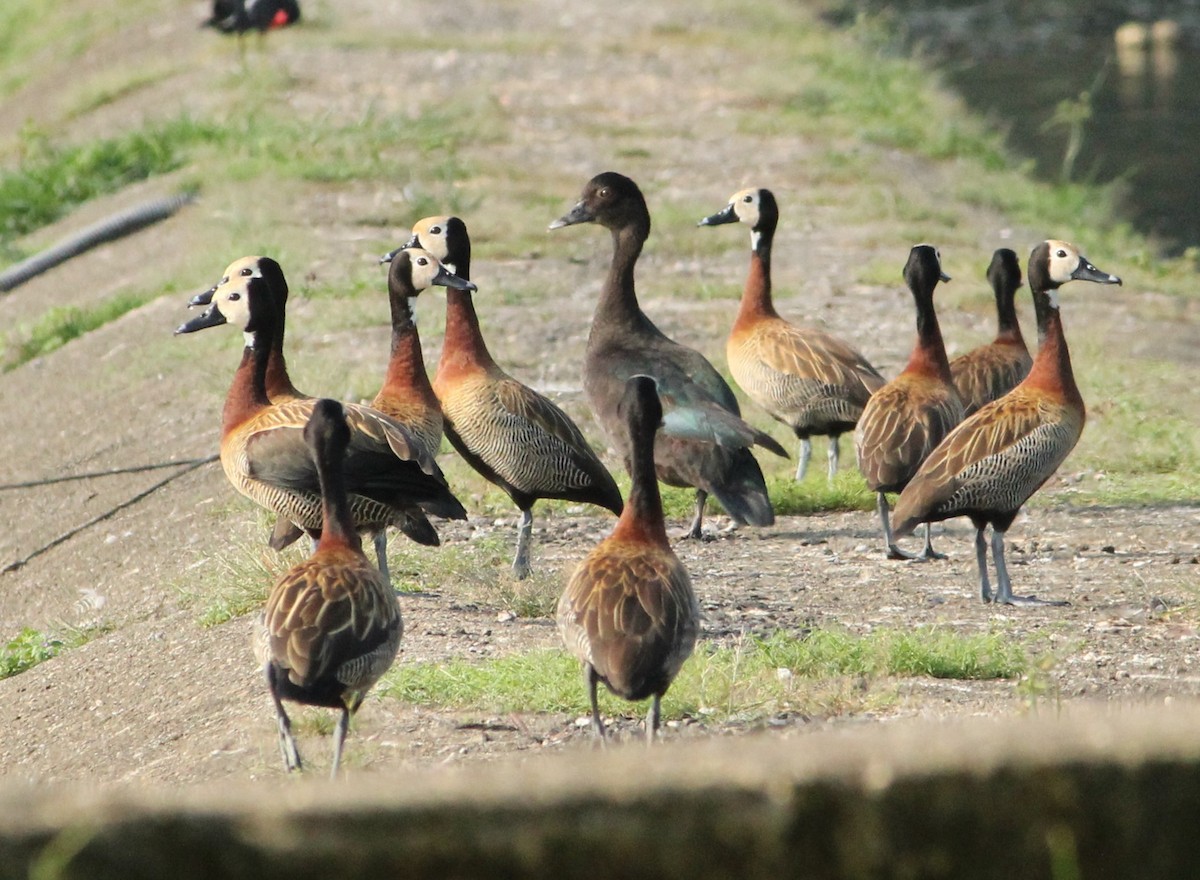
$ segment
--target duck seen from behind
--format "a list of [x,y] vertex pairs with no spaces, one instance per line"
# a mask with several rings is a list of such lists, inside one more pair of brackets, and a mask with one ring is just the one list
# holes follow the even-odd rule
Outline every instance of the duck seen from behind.
[[402,619],[396,596],[388,580],[364,555],[345,486],[344,462],[351,435],[341,403],[324,398],[315,402],[303,433],[319,475],[322,504],[322,535],[312,556],[285,572],[272,587],[256,636],[256,649],[275,708],[282,754],[287,771],[303,767],[282,700],[342,710],[334,735],[331,777],[336,779],[350,720],[372,687],[394,662],[402,636]]
[[652,700],[646,724],[647,741],[652,743],[660,726],[661,699],[694,648],[700,627],[699,607],[685,567],[672,550],[666,531],[654,457],[654,437],[663,413],[652,378],[637,375],[628,380],[618,410],[629,436],[631,489],[629,499],[612,534],[596,546],[576,568],[560,600],[557,612],[557,625],[567,649],[583,663],[594,731],[603,743],[605,732],[598,705],[597,686],[600,681],[613,693],[629,701]]
[[922,554],[915,556],[897,548],[889,522],[888,492],[901,492],[923,461],[963,417],[963,405],[950,377],[949,366],[933,303],[933,293],[938,282],[951,280],[942,269],[938,252],[932,245],[923,244],[912,247],[903,274],[916,303],[917,339],[906,367],[898,376],[876,391],[868,402],[856,428],[855,439],[859,466],[869,489],[876,492],[888,559],[921,559],[940,558],[932,549],[928,525]]
[[651,228],[650,215],[641,191],[631,179],[614,172],[601,173],[588,182],[572,211],[550,224],[550,230],[593,221],[611,230],[613,253],[591,324],[584,366],[584,388],[596,417],[629,466],[630,443],[617,409],[628,379],[636,374],[653,377],[664,409],[664,429],[657,434],[654,458],[659,479],[670,485],[696,488],[695,516],[686,536],[701,538],[704,507],[709,493],[715,496],[735,523],[766,526],[775,522],[762,471],[748,448],[756,443],[786,458],[786,451],[772,438],[741,420],[739,404],[728,384],[703,355],[666,337],[640,309],[635,289],[634,268]]
[[[519,580],[531,574],[530,553],[533,519],[532,508],[538,499],[557,499],[600,506],[618,515],[624,507],[618,486],[570,417],[544,396],[509,375],[493,360],[482,334],[470,289],[448,289],[445,338],[432,386],[444,413],[446,434],[457,451],[482,476],[505,491],[521,513],[512,571]],[[465,223],[458,217],[430,217],[418,222],[406,247],[421,247],[443,261],[461,278],[470,272],[470,240]]]
[[[1085,424],[1085,405],[1075,381],[1060,314],[1057,290],[1071,279],[1121,285],[1121,278],[1099,270],[1066,241],[1048,240],[1033,248],[1026,272],[1034,298],[1040,344],[1029,375],[1011,392],[977,411],[951,432],[929,456],[901,494],[895,509],[897,535],[909,534],[919,523],[935,522],[958,516],[969,516],[976,530],[975,547],[982,601],[1013,605],[1065,605],[1013,594],[1004,556],[1004,536],[1025,501],[1050,478],[1074,447]],[[988,576],[985,528],[992,525],[991,547],[996,570],[997,592],[992,592]]]
[[1022,285],[1022,275],[1017,255],[1011,249],[1002,248],[995,251],[987,272],[987,277],[994,291],[998,320],[998,332],[994,340],[950,361],[951,376],[963,401],[965,414],[970,415],[986,404],[1001,397],[1017,385],[1028,374],[1033,361],[1022,335],[1014,303],[1015,293]]
[[[315,402],[311,397],[275,404],[267,397],[266,378],[280,315],[272,296],[268,276],[278,268],[269,257],[248,257],[232,264],[210,298],[208,310],[177,328],[176,333],[188,333],[228,323],[242,327],[247,345],[225,401],[222,418],[221,459],[226,475],[238,491],[285,519],[300,526],[316,541],[321,529],[320,481],[302,435]],[[419,542],[436,545],[439,540],[423,509],[448,518],[465,518],[465,511],[450,491],[437,465],[427,457],[406,427],[368,407],[347,404],[344,409],[352,432],[345,467],[351,510],[358,527],[377,535],[392,523]],[[380,569],[387,574],[385,545],[377,539]]]
[[751,228],[751,261],[737,316],[727,341],[726,356],[734,378],[749,397],[779,421],[789,426],[800,441],[796,480],[803,481],[812,452],[811,436],[829,436],[828,477],[832,481],[838,469],[840,434],[853,430],[871,394],[884,384],[883,376],[858,352],[843,341],[818,329],[795,325],[781,318],[772,303],[771,252],[779,215],[777,202],[771,190],[753,187],[735,193],[724,209],[701,220],[698,225],[711,226],[741,222]]

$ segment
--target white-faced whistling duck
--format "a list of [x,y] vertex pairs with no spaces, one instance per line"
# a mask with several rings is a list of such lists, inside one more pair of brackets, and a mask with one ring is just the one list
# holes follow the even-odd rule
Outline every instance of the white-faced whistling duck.
[[[294,386],[287,368],[284,352],[284,340],[286,325],[286,309],[289,292],[288,284],[278,263],[273,260],[263,260],[260,265],[264,281],[269,287],[278,312],[278,323],[268,362],[265,384],[268,399],[275,405],[311,397],[300,391]],[[268,545],[273,549],[279,551],[292,544],[304,534],[304,529],[283,517],[277,517]],[[189,307],[208,307],[217,289],[215,285],[190,299]],[[248,257],[234,262],[227,271],[236,272],[245,266],[258,260],[258,257]]]
[[857,351],[844,341],[818,329],[794,325],[780,317],[772,302],[771,249],[779,215],[776,199],[769,189],[752,187],[733,194],[726,208],[699,221],[700,226],[741,222],[751,228],[751,261],[738,312],[726,345],[727,360],[733,377],[750,398],[779,421],[789,426],[800,441],[796,480],[803,481],[812,452],[811,436],[829,436],[828,477],[832,481],[838,469],[840,434],[853,430],[870,395],[885,383],[882,375]]
[[213,0],[211,17],[201,23],[201,27],[211,27],[223,33],[241,35],[252,30],[262,34],[269,30],[280,28],[296,23],[302,17],[298,0]]
[[1020,329],[1014,302],[1015,294],[1022,284],[1021,270],[1017,256],[1011,249],[1002,248],[995,251],[986,275],[994,291],[998,320],[998,333],[994,340],[952,360],[950,364],[951,376],[964,403],[965,415],[971,415],[985,404],[1002,397],[1026,377],[1033,361]]
[[425,367],[420,339],[414,317],[413,304],[420,293],[435,284],[474,291],[475,285],[461,277],[450,273],[433,254],[418,248],[388,253],[389,268],[387,281],[392,324],[391,351],[384,383],[371,404],[374,408],[404,424],[422,444],[430,457],[435,457],[440,449],[443,433],[443,414]]
[[[235,261],[227,269],[221,283],[226,283],[230,275],[240,273],[243,269],[257,265],[262,274],[263,282],[268,286],[278,314],[278,321],[269,357],[265,384],[267,395],[272,403],[283,403],[312,397],[300,391],[294,386],[287,368],[284,352],[284,341],[286,326],[286,310],[289,293],[288,284],[280,266],[275,260],[250,255]],[[217,289],[216,284],[189,300],[189,307],[208,307]]]
[[[600,506],[619,514],[623,506],[619,488],[570,417],[545,397],[508,375],[492,358],[483,337],[470,291],[448,288],[445,337],[433,384],[444,414],[446,434],[457,451],[480,474],[506,492],[521,512],[513,571],[518,580],[529,576],[533,506],[538,499],[559,499]],[[456,217],[424,218],[415,225],[408,246],[420,246],[440,259],[462,278],[470,271],[470,241],[464,221]]]
[[772,437],[741,420],[739,405],[729,385],[701,353],[667,338],[639,308],[633,270],[652,226],[643,193],[631,179],[614,172],[601,173],[588,182],[572,211],[550,224],[551,229],[593,221],[612,231],[612,258],[592,321],[584,365],[584,389],[594,412],[612,444],[629,464],[629,439],[617,410],[628,379],[637,374],[654,378],[665,412],[664,429],[658,433],[654,452],[658,478],[669,485],[696,488],[695,515],[686,536],[700,539],[705,502],[709,494],[715,495],[735,523],[766,526],[775,522],[762,471],[748,448],[756,443],[786,458],[786,451]]
[[276,581],[267,601],[256,637],[256,648],[276,711],[280,745],[287,771],[301,769],[301,760],[282,700],[342,710],[334,735],[331,777],[336,778],[349,722],[372,687],[394,662],[402,636],[402,618],[395,594],[387,578],[365,558],[345,486],[344,463],[351,435],[341,403],[326,398],[315,402],[303,433],[319,475],[323,525],[319,542],[310,558],[293,566]]
[[686,659],[692,653],[700,627],[700,613],[687,571],[670,546],[665,527],[661,499],[656,477],[654,436],[663,415],[653,379],[639,375],[629,379],[618,410],[628,436],[632,485],[628,501],[612,534],[596,546],[575,569],[557,608],[557,624],[567,649],[583,663],[595,734],[604,742],[604,728],[597,701],[597,684],[602,681],[612,693],[631,701],[652,700],[646,724],[647,741],[652,743],[660,724],[660,701]]
[[[1058,288],[1072,279],[1119,285],[1122,279],[1097,269],[1070,243],[1050,239],[1032,250],[1026,273],[1033,295],[1041,343],[1029,374],[1012,392],[985,406],[962,423],[934,450],[901,494],[895,509],[898,536],[912,531],[916,525],[961,516],[969,516],[976,530],[975,546],[982,600],[1012,605],[1066,604],[1013,595],[1004,557],[1004,535],[1025,501],[1054,473],[1074,447],[1083,429],[1085,406],[1075,381],[1059,312]],[[989,523],[993,529],[991,541],[998,591],[993,595],[989,584],[984,531]]]
[[[259,504],[303,528],[315,541],[321,530],[319,480],[301,433],[315,403],[310,397],[273,405],[266,393],[266,376],[280,317],[266,277],[280,269],[267,257],[250,257],[232,263],[216,288],[207,311],[177,328],[176,333],[187,333],[227,323],[242,327],[247,342],[223,409],[221,458],[225,473],[235,488]],[[440,470],[404,426],[368,407],[346,404],[345,408],[352,435],[345,468],[352,513],[359,528],[375,535],[381,570],[387,575],[385,528],[392,523],[417,542],[436,546],[439,539],[425,512],[448,518],[465,518],[465,511],[449,489]]]
[[900,492],[914,475],[921,463],[963,417],[963,405],[950,377],[948,362],[933,303],[934,289],[939,281],[948,281],[949,277],[943,272],[937,250],[928,244],[912,247],[903,274],[916,303],[917,339],[908,363],[901,373],[871,396],[857,425],[855,436],[859,467],[869,488],[876,494],[889,559],[914,559],[944,558],[932,550],[929,529],[927,525],[924,551],[916,557],[899,549],[895,543],[889,521],[887,492]]

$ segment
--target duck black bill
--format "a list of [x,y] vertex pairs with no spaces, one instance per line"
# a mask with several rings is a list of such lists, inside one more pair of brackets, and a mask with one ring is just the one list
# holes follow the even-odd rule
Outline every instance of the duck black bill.
[[699,226],[712,226],[738,222],[738,218],[734,209],[734,205],[730,204],[720,211],[702,219],[696,224]]
[[216,291],[216,285],[204,291],[197,294],[190,299],[188,304],[189,308],[204,306],[209,306]]
[[473,291],[477,290],[477,286],[472,282],[457,275],[452,273],[443,266],[434,277],[431,282],[433,284],[465,291]]
[[595,216],[585,203],[581,201],[574,206],[568,213],[550,224],[548,228],[552,230],[568,226],[595,221]]
[[1079,264],[1070,276],[1076,280],[1085,280],[1105,284],[1112,284],[1123,285],[1120,277],[1102,271],[1081,256]]
[[225,317],[214,303],[204,312],[181,325],[174,331],[175,335],[193,332],[211,327],[223,325],[227,322]]

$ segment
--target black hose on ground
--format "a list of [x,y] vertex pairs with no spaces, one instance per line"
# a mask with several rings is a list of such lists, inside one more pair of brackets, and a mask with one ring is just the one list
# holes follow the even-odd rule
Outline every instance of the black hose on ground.
[[171,216],[196,197],[191,193],[181,193],[174,196],[155,199],[113,215],[67,238],[0,273],[0,292],[7,292],[57,265],[101,244],[123,237]]

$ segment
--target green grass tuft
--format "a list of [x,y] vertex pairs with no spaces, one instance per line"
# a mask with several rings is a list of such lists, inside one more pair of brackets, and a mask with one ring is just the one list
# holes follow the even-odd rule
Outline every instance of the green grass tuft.
[[519,618],[547,618],[554,614],[562,584],[557,570],[538,565],[534,546],[534,570],[526,580],[516,581],[511,572],[511,558],[515,545],[515,531],[500,530],[465,544],[446,544],[434,550],[400,539],[389,542],[388,560],[394,586],[402,592],[443,591],[461,601],[474,602],[507,611]]
[[132,132],[116,138],[97,140],[82,145],[66,146],[52,143],[48,136],[34,129],[26,129],[21,138],[18,168],[0,174],[0,246],[10,246],[13,240],[59,219],[73,207],[97,196],[113,192],[131,183],[179,168],[183,161],[181,148],[201,135],[205,129],[184,119],[159,128]]
[[47,354],[95,329],[119,318],[154,298],[158,294],[143,291],[120,294],[95,306],[52,308],[45,312],[24,338],[5,347],[2,359],[4,372],[9,371],[33,359]]
[[819,462],[811,466],[803,483],[797,483],[791,472],[781,476],[770,475],[767,479],[768,491],[772,504],[777,515],[804,515],[823,512],[862,510],[873,510],[875,506],[875,495],[866,486],[861,474],[855,469],[839,471],[831,485],[826,478],[824,462]]
[[[746,639],[732,647],[700,646],[664,699],[666,717],[689,715],[748,720],[782,712],[811,710],[813,694],[825,701],[832,683],[845,678],[931,677],[970,680],[1019,678],[1030,666],[1025,647],[1001,633],[971,635],[940,627],[920,627],[910,630],[880,629],[861,635],[839,630],[817,630],[800,637],[779,632],[767,639]],[[579,663],[560,650],[545,650],[504,657],[479,664],[457,659],[442,663],[402,664],[390,671],[380,686],[381,695],[414,704],[502,712],[524,711],[583,714],[589,711]],[[629,714],[630,705],[606,693],[601,695],[601,710],[610,714]]]
[[53,635],[27,627],[0,649],[0,679],[8,678],[24,672],[56,656],[64,650],[80,646],[91,639],[97,631],[90,629],[68,628],[63,635]]
[[195,573],[177,587],[185,603],[197,608],[197,623],[206,628],[218,626],[241,616],[262,611],[274,581],[307,551],[307,539],[303,538],[281,555],[265,546],[266,524],[262,528],[262,542],[252,546],[237,546],[212,557],[193,567]]

